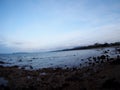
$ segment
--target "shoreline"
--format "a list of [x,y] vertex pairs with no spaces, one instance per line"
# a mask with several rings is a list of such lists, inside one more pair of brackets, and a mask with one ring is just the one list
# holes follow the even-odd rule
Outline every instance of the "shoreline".
[[4,67],[9,66],[7,67],[16,66],[20,66],[18,67],[23,69],[30,70],[36,70],[42,68],[58,68],[56,67],[65,68],[69,68],[78,67],[76,68],[84,67],[97,63],[101,63],[105,62],[109,59],[112,58],[116,58],[118,54],[120,57],[120,52],[119,50],[120,48],[118,48],[118,51],[116,47],[110,47],[112,48],[107,48],[91,49],[87,51],[86,50],[78,51],[71,51],[70,53],[68,52],[50,53],[52,54],[47,53],[43,54],[43,56],[40,55],[38,56],[33,55],[33,56],[30,54],[26,55],[26,54],[21,55],[21,54],[19,55],[18,53],[18,56],[16,55],[1,56],[0,65],[2,66],[6,66]]
[[[0,90],[42,90],[120,90],[120,52],[115,50],[116,51],[109,51],[104,50],[99,56],[86,57],[84,64],[83,62],[84,66],[81,64],[80,63],[79,67],[67,67],[66,65],[66,68],[59,67],[36,69],[36,70],[29,66],[30,69],[26,70],[26,67],[12,66],[6,67],[3,65],[7,63],[3,61],[0,61]],[[111,52],[115,55],[111,56],[109,56],[109,52],[110,54]],[[81,59],[82,62],[85,59]]]
[[120,88],[120,59],[115,59],[115,60],[110,62],[106,62],[102,64],[92,67],[85,67],[80,69],[74,68],[69,68],[65,69],[59,68],[47,68],[36,70],[28,70],[20,69],[16,66],[10,67],[4,67],[0,66],[0,77],[1,77],[8,81],[6,86],[4,85],[0,85],[0,89],[3,90],[21,90],[25,89],[46,90],[119,90]]

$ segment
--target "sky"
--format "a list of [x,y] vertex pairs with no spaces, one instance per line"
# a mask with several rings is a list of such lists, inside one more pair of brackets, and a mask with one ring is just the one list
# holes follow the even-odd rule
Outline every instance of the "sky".
[[36,52],[50,50],[51,50],[74,47],[74,46],[87,45],[97,43],[113,42],[120,41],[120,0],[0,0],[0,53],[21,52]]

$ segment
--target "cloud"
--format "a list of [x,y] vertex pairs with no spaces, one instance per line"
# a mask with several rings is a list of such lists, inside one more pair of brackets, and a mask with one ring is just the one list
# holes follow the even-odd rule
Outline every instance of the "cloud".
[[[13,50],[16,51],[35,51],[48,50],[52,49],[67,48],[76,46],[81,45],[85,45],[92,44],[97,42],[101,43],[108,42],[112,42],[119,41],[120,35],[120,23],[116,23],[118,24],[110,24],[106,25],[93,28],[89,30],[83,29],[85,30],[74,30],[70,32],[55,34],[54,36],[51,32],[51,35],[44,36],[44,34],[42,38],[37,38],[31,39],[33,38],[28,39],[24,39],[24,38],[20,40],[21,39],[15,38],[5,38],[0,40],[0,43],[1,47]],[[3,48],[0,48],[0,50],[1,49]]]

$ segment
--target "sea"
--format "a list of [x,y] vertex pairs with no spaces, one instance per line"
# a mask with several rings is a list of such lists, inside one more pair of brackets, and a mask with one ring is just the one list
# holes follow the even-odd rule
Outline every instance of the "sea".
[[113,57],[117,56],[116,55],[115,51],[115,47],[110,47],[108,48],[102,48],[92,49],[80,50],[64,51],[49,52],[35,53],[20,53],[4,54],[0,54],[0,62],[4,62],[5,63],[0,63],[0,66],[9,67],[14,66],[18,66],[19,68],[23,68],[29,70],[35,70],[45,68],[71,68],[76,67],[80,68],[82,64],[83,67],[88,65],[86,63],[88,60],[88,58],[93,57],[95,57],[105,54],[104,52],[107,51],[107,54]]

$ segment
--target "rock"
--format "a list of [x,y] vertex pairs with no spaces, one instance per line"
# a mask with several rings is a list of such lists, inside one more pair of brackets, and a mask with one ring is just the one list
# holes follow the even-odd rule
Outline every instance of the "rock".
[[102,60],[106,59],[106,56],[105,55],[101,55],[100,57]]
[[5,64],[5,62],[1,61],[0,60],[0,64]]

